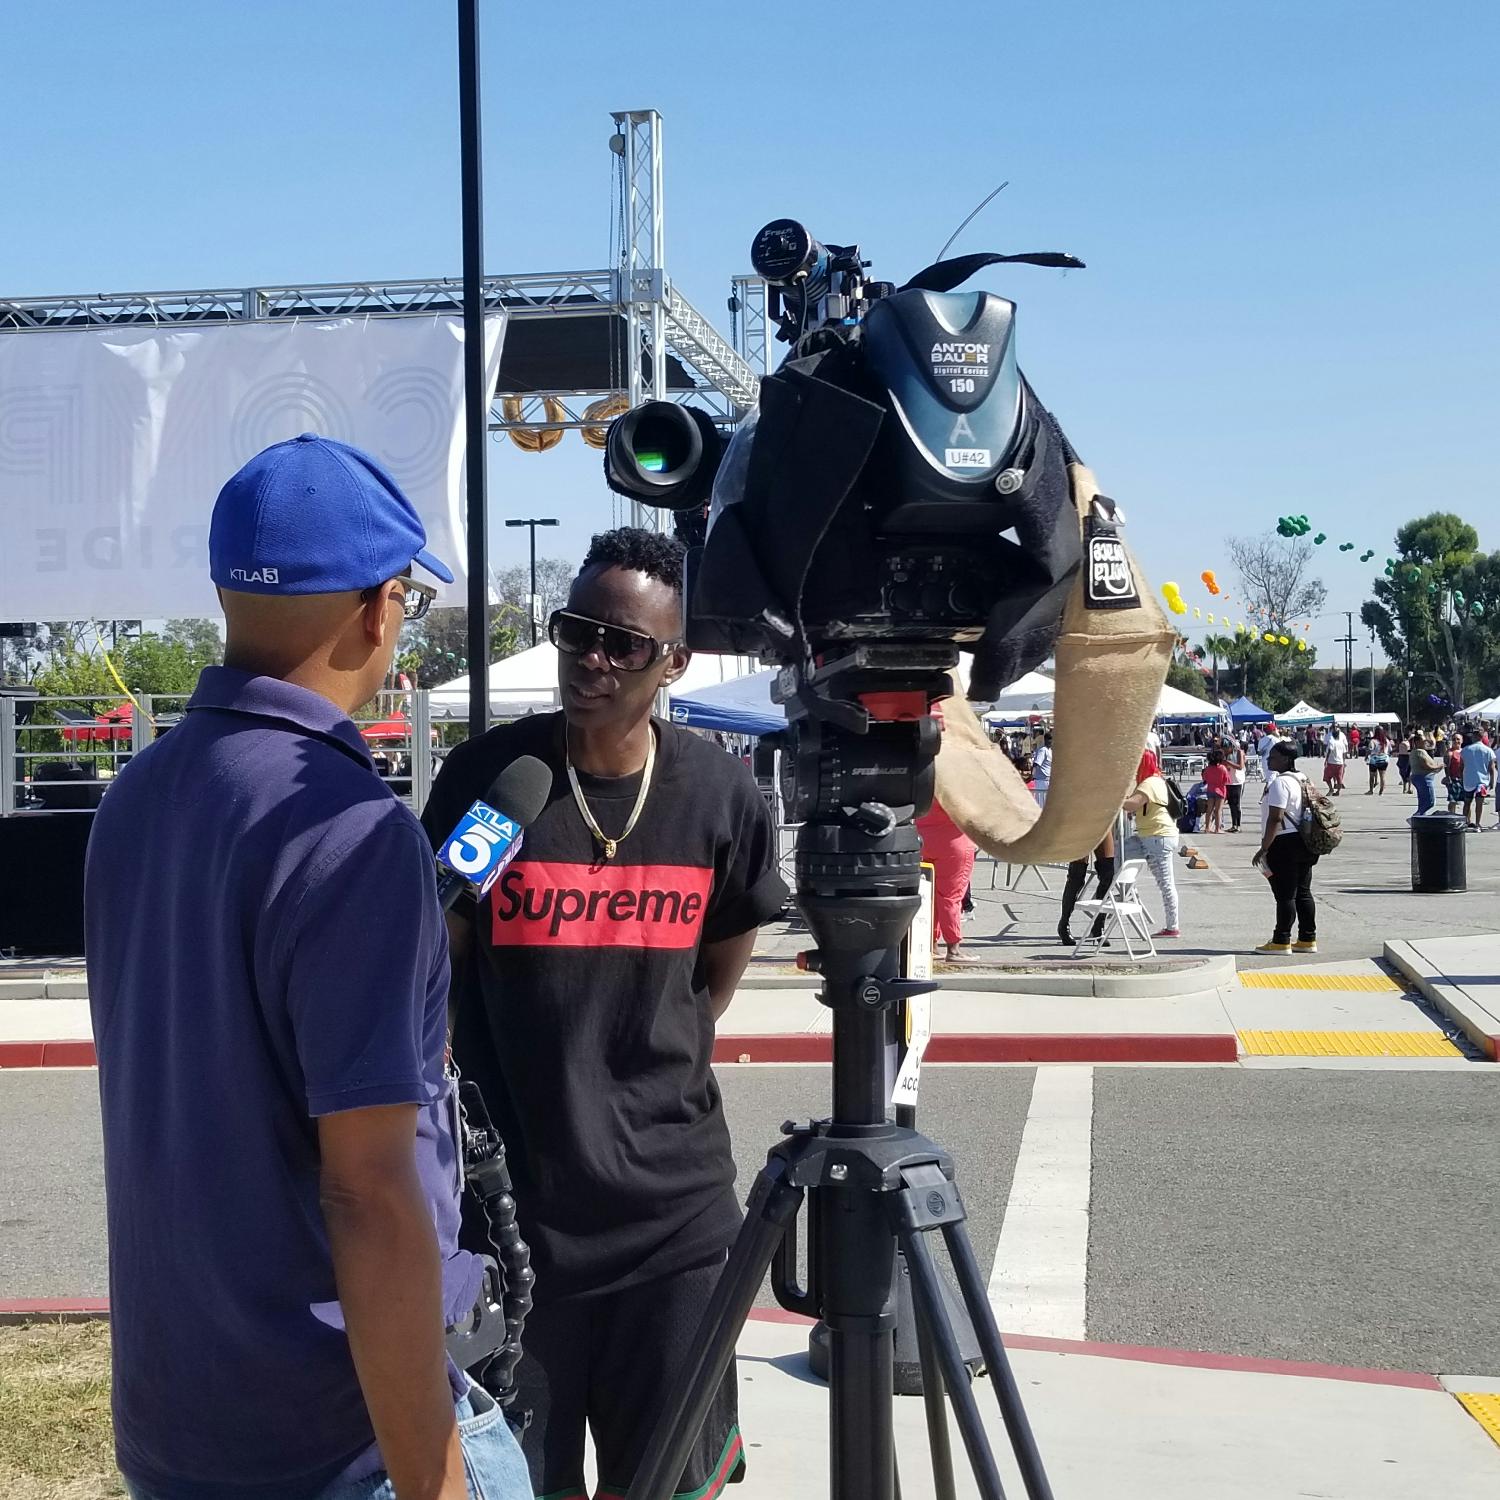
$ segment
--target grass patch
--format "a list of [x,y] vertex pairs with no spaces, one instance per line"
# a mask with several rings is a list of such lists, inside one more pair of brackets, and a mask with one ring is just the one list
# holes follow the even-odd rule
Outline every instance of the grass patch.
[[114,1464],[110,1404],[110,1344],[108,1323],[101,1320],[76,1324],[35,1323],[0,1329],[0,1494],[7,1500],[113,1500],[125,1493]]

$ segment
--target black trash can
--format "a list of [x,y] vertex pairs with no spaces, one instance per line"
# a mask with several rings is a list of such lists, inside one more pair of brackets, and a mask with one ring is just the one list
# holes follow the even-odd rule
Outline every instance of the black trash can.
[[1408,820],[1411,830],[1411,885],[1415,892],[1461,892],[1466,890],[1465,820],[1461,815],[1443,812],[1413,816]]

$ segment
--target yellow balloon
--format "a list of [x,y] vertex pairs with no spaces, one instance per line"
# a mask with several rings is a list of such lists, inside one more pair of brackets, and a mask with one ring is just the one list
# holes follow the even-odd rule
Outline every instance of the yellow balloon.
[[1297,649],[1301,652],[1306,652],[1307,648],[1307,642],[1300,640],[1297,643]]
[[1201,619],[1201,607],[1193,607],[1193,614],[1196,619]]
[[1277,638],[1278,643],[1285,646],[1290,644],[1290,638],[1284,635],[1279,635]]
[[1263,632],[1263,640],[1269,643],[1274,643],[1275,637],[1271,632]]

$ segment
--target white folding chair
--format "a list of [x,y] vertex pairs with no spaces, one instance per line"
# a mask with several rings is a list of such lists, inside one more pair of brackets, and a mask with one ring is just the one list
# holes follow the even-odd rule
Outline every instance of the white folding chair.
[[[1089,920],[1089,927],[1075,945],[1074,957],[1085,957],[1102,950],[1104,944],[1114,933],[1118,933],[1131,959],[1157,956],[1146,912],[1136,892],[1137,882],[1147,863],[1144,858],[1125,861],[1118,871],[1112,886],[1102,899],[1077,901],[1075,911]],[[1094,918],[1102,915],[1106,919],[1097,936],[1093,934]],[[1138,953],[1132,944],[1132,934],[1145,944],[1146,953]]]

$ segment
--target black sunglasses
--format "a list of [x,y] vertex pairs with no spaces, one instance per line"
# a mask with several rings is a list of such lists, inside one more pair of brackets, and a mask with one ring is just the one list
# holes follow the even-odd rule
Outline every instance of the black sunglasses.
[[611,666],[618,670],[631,673],[643,671],[682,645],[678,640],[659,641],[652,636],[600,621],[559,608],[550,615],[548,623],[548,638],[559,651],[569,655],[580,656],[596,649],[601,651]]
[[[407,575],[400,575],[392,581],[402,585],[404,591],[400,599],[404,621],[412,623],[425,617],[436,596],[435,589]],[[374,599],[383,585],[362,591],[362,600],[367,603]]]

